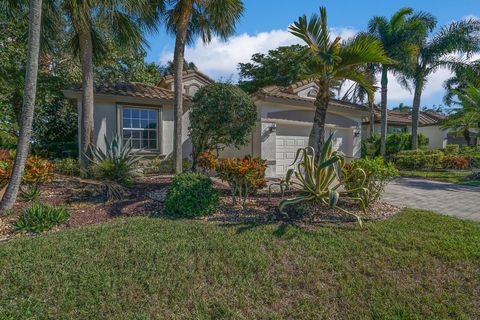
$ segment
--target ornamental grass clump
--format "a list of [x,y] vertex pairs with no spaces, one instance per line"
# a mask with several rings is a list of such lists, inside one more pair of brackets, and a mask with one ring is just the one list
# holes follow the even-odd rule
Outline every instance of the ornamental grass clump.
[[316,202],[327,206],[334,207],[342,212],[354,216],[357,220],[361,227],[363,222],[359,216],[337,206],[338,201],[340,197],[356,201],[361,205],[362,209],[366,212],[363,194],[370,192],[362,186],[365,185],[366,175],[363,169],[357,168],[358,175],[361,182],[360,186],[352,189],[344,188],[340,188],[345,185],[342,180],[342,171],[345,165],[345,156],[340,152],[332,150],[332,142],[333,134],[331,134],[326,141],[317,161],[315,151],[312,147],[308,147],[298,150],[295,157],[294,164],[299,161],[295,168],[289,169],[285,179],[281,183],[290,189],[295,189],[301,193],[293,198],[280,200],[279,208],[281,212],[288,205],[304,202]]
[[20,217],[14,224],[15,228],[18,230],[38,233],[49,230],[54,227],[68,220],[70,215],[67,209],[64,205],[56,206],[49,204],[39,203],[35,203],[24,209]]

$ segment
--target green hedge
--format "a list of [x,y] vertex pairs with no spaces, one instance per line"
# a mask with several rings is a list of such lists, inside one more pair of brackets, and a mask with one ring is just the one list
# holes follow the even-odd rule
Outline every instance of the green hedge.
[[398,153],[396,157],[396,163],[400,168],[411,169],[435,169],[442,168],[442,163],[444,156],[443,152],[439,150],[406,150]]
[[213,212],[217,209],[219,202],[219,198],[217,190],[213,188],[213,183],[209,177],[200,173],[187,172],[175,175],[168,189],[164,205],[166,213],[173,216],[186,218],[190,218],[207,215]]
[[[412,146],[412,137],[410,133],[396,133],[394,134],[388,134],[386,138],[386,155],[391,158],[398,153],[407,150],[411,150]],[[371,158],[376,157],[380,155],[380,136],[376,135],[362,141],[362,155]],[[419,148],[425,148],[428,144],[428,138],[424,134],[420,133],[418,135],[418,144]]]

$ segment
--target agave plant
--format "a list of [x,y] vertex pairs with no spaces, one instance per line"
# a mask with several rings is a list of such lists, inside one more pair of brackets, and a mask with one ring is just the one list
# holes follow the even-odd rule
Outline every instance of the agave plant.
[[105,134],[105,151],[96,146],[91,148],[92,160],[92,171],[94,176],[98,178],[103,179],[126,183],[130,182],[131,178],[135,173],[138,162],[143,158],[131,146],[130,140],[123,144],[122,137],[118,134],[110,141]]
[[[282,181],[281,190],[286,188],[300,190],[301,194],[293,198],[280,200],[279,208],[281,212],[287,204],[288,205],[308,201],[316,201],[328,206],[333,207],[347,214],[355,216],[361,227],[363,222],[359,216],[337,206],[339,198],[342,197],[357,201],[361,206],[364,211],[366,211],[365,204],[359,194],[368,193],[368,189],[361,187],[350,190],[340,189],[343,185],[341,180],[345,162],[345,156],[340,152],[332,150],[332,142],[333,134],[330,134],[323,147],[322,151],[319,155],[318,160],[315,160],[315,150],[311,147],[302,148],[297,151],[294,163],[301,159],[295,169],[288,169],[285,180]],[[365,172],[361,169],[356,169],[360,171],[360,175],[365,181],[366,177]]]

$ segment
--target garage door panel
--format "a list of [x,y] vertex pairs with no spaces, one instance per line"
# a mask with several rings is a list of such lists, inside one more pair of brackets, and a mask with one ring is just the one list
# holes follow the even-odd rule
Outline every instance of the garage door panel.
[[[278,128],[276,142],[276,174],[280,176],[285,175],[289,168],[293,167],[293,162],[298,149],[308,146],[308,140],[309,130],[305,130],[305,127],[300,127],[296,128],[291,126],[287,128],[283,128],[280,125]],[[352,131],[349,129],[336,129],[334,135],[332,142],[333,144],[333,150],[340,150],[348,156],[351,156],[351,147]],[[284,134],[288,132],[289,135],[279,135],[280,132]],[[326,134],[328,135],[329,131],[327,130]]]

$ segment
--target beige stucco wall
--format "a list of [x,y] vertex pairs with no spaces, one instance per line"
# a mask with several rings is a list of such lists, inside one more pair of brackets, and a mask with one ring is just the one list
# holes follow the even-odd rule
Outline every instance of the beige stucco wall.
[[425,126],[423,127],[419,127],[418,130],[419,133],[423,133],[429,140],[429,142],[428,147],[434,149],[443,148],[446,146],[447,142],[447,131],[440,128],[440,126]]

